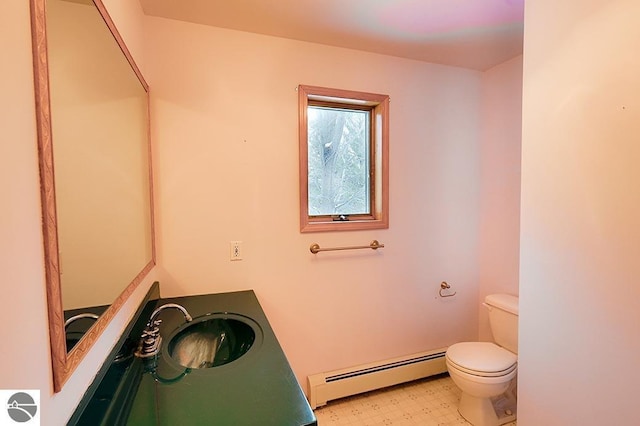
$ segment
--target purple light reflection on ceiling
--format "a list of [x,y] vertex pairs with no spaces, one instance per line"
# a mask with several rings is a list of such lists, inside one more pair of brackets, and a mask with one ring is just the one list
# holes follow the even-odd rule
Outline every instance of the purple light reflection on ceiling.
[[379,0],[371,3],[371,7],[366,12],[360,11],[362,15],[369,15],[368,19],[363,19],[362,23],[363,27],[369,27],[372,33],[383,33],[394,38],[422,40],[435,40],[455,37],[459,35],[479,34],[497,32],[511,28],[522,23],[524,12],[524,0],[397,0],[391,1]]

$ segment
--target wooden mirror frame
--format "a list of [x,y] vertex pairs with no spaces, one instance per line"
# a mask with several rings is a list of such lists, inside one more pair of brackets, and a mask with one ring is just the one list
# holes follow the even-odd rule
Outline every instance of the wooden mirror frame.
[[93,0],[104,20],[147,94],[147,143],[148,147],[151,221],[151,259],[74,347],[71,351],[67,353],[61,287],[54,171],[52,136],[46,21],[46,0],[30,0],[31,12],[32,40],[37,133],[40,171],[44,250],[49,326],[54,392],[59,392],[89,350],[124,303],[139,284],[155,265],[156,258],[154,227],[151,153],[149,130],[149,88],[109,15],[101,0]]

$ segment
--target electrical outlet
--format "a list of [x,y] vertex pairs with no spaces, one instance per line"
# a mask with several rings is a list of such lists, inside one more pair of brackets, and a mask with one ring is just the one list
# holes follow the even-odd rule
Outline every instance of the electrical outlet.
[[230,244],[230,260],[233,261],[242,260],[242,241],[231,241]]

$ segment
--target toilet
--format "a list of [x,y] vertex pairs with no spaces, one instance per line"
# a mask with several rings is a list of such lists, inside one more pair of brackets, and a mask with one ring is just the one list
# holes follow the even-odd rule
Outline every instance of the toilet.
[[458,411],[468,422],[475,426],[498,426],[516,420],[516,386],[518,335],[518,297],[506,294],[494,294],[486,296],[484,305],[489,311],[489,322],[495,342],[463,342],[454,344],[447,349],[445,358],[448,371],[453,382],[462,390]]

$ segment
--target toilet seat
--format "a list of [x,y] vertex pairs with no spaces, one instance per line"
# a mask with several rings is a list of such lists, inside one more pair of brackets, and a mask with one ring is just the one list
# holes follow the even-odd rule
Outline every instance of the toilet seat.
[[491,342],[464,342],[451,345],[446,352],[446,359],[452,367],[471,375],[482,377],[498,377],[507,375],[514,371],[517,367],[517,356],[511,352]]

